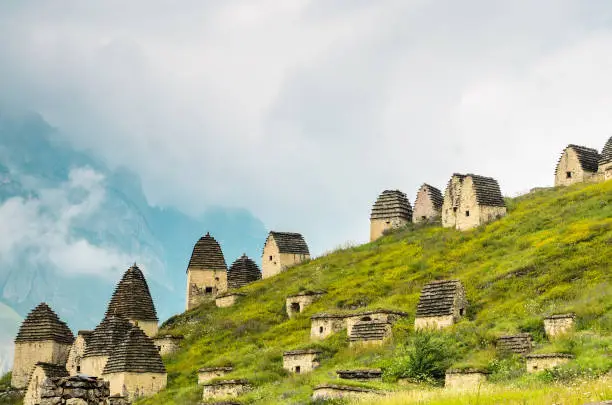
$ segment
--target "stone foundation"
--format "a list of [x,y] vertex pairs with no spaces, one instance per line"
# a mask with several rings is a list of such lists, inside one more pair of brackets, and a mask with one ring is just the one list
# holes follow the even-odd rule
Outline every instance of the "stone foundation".
[[205,400],[228,397],[236,397],[252,390],[252,387],[247,380],[222,380],[211,383],[207,383],[203,385],[203,390],[202,399]]
[[198,384],[202,385],[214,379],[222,377],[227,374],[233,371],[233,367],[210,367],[206,368],[200,368],[198,371]]
[[336,372],[339,378],[343,379],[361,381],[380,381],[382,378],[382,369],[357,369],[355,370],[337,370]]
[[215,303],[217,307],[224,308],[233,306],[238,300],[241,296],[242,297],[246,296],[246,294],[240,293],[223,293],[225,294],[218,295],[215,300]]
[[319,358],[321,351],[309,349],[307,350],[298,350],[285,352],[283,355],[283,368],[288,371],[297,374],[311,372],[320,365]]
[[455,323],[455,319],[453,315],[447,315],[443,316],[420,317],[415,319],[415,330],[423,330],[427,329],[438,330],[446,328],[451,326]]
[[311,333],[310,335],[312,340],[322,340],[333,334],[341,331],[346,328],[345,315],[322,314],[318,314],[311,317]]
[[575,314],[572,313],[568,314],[563,314],[553,315],[548,317],[544,319],[544,327],[546,334],[549,338],[554,338],[558,336],[566,334],[573,331],[575,322]]
[[129,405],[130,403],[122,397],[110,397],[109,382],[99,379],[80,376],[73,376],[71,377],[46,379],[42,387],[40,405],[58,405],[62,404],[71,405]]
[[90,356],[82,358],[81,363],[81,373],[87,375],[91,376],[100,377],[105,366],[108,361],[108,356]]
[[477,391],[486,383],[488,372],[482,370],[472,369],[468,369],[466,370],[447,370],[445,377],[445,388],[453,390],[460,390],[464,391],[471,390]]
[[312,396],[312,400],[348,399],[349,400],[372,400],[383,395],[380,391],[370,389],[348,386],[325,384],[324,385],[320,385],[314,388]]
[[533,373],[551,369],[560,366],[569,362],[573,357],[572,355],[557,353],[550,354],[532,354],[526,356],[526,369],[528,373]]
[[22,389],[26,388],[30,376],[37,362],[42,362],[60,365],[66,365],[71,344],[60,343],[49,340],[49,341],[16,342],[14,350],[14,359],[11,384],[14,388]]
[[289,317],[290,318],[294,317],[297,314],[302,312],[306,307],[310,305],[326,293],[320,291],[318,292],[306,292],[286,297],[286,310]]
[[184,339],[183,336],[162,335],[164,336],[158,336],[153,339],[155,345],[158,349],[161,356],[169,355],[179,350],[180,346],[180,342]]
[[374,219],[370,221],[370,241],[374,241],[384,235],[386,231],[400,228],[406,225],[411,222],[411,219],[404,218],[398,217],[393,218],[383,219]]
[[409,314],[403,312],[391,310],[374,310],[370,311],[362,312],[352,315],[348,316],[344,319],[346,320],[347,334],[351,335],[353,326],[358,322],[362,322],[377,321],[384,322],[393,323],[403,317],[405,317]]
[[167,383],[167,375],[160,373],[150,373],[122,372],[120,373],[114,373],[104,374],[103,378],[109,381],[110,393],[115,396],[122,396],[128,398],[131,402],[144,397],[153,395],[165,388]]

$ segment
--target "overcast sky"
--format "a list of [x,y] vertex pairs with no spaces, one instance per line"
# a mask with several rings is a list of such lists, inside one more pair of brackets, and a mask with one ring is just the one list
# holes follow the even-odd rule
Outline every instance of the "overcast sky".
[[413,202],[418,186],[425,181],[443,189],[452,172],[471,172],[497,178],[505,195],[515,195],[534,186],[552,185],[555,162],[564,146],[571,142],[601,149],[612,132],[612,3],[608,0],[493,1],[419,0],[253,0],[193,1],[145,0],[92,2],[59,0],[0,3],[0,105],[36,110],[68,136],[77,148],[92,150],[114,166],[126,165],[141,176],[149,202],[196,215],[211,205],[248,208],[271,229],[303,232],[316,254],[348,241],[363,242],[368,238],[369,211],[378,194],[386,188],[402,189]]

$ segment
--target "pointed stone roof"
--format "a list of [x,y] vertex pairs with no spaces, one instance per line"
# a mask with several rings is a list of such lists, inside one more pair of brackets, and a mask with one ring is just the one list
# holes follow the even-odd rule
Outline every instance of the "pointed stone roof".
[[606,164],[608,163],[612,163],[612,135],[608,140],[603,149],[600,157],[599,164],[600,165]]
[[93,334],[93,331],[91,330],[79,330],[77,334],[78,336],[82,336],[86,343],[87,344],[88,344]]
[[121,316],[130,319],[146,321],[157,321],[158,319],[152,298],[144,275],[135,263],[134,265],[127,270],[118,284],[113,294],[106,313],[107,316],[111,314]]
[[41,368],[47,378],[66,377],[70,376],[65,366],[50,363],[42,362],[36,362],[36,366]]
[[[431,201],[434,207],[438,211],[442,209],[443,201],[443,196],[440,190],[426,183],[424,183],[419,190],[425,190]],[[415,206],[418,202],[415,199]],[[417,195],[418,197],[418,192]]]
[[378,219],[399,218],[403,218],[407,220],[412,220],[412,208],[406,194],[398,190],[384,190],[379,196],[372,209],[370,219],[373,220]]
[[95,328],[92,334],[87,341],[87,345],[85,350],[84,357],[99,356],[109,356],[114,348],[123,340],[132,327],[131,323],[124,317],[113,315],[111,315],[104,318],[100,324]]
[[272,231],[269,233],[269,237],[272,236],[276,243],[280,253],[296,254],[309,255],[309,251],[308,246],[302,235],[298,233],[284,232],[280,232]]
[[567,149],[572,149],[576,154],[578,158],[579,162],[581,166],[584,171],[593,172],[597,172],[600,158],[599,152],[595,149],[583,146],[571,144],[565,148],[560,157],[558,163],[560,162],[563,155]]
[[124,339],[114,348],[104,369],[103,374],[128,372],[137,373],[167,373],[159,353],[153,341],[140,328],[133,326]]
[[486,206],[497,206],[504,207],[505,203],[498,182],[494,178],[481,176],[473,174],[467,174],[468,177],[472,178],[478,204]]
[[416,317],[426,317],[452,315],[455,302],[455,297],[459,294],[464,294],[462,283],[458,280],[444,280],[440,281],[434,281],[427,284],[422,289],[417,308]]
[[30,312],[22,323],[15,340],[16,343],[36,341],[53,341],[59,343],[72,344],[74,340],[74,336],[68,327],[65,322],[61,321],[55,312],[45,303],[41,303]]
[[254,261],[244,254],[234,262],[229,268],[227,276],[228,288],[239,288],[262,278],[262,275],[260,270]]
[[218,242],[208,233],[206,235],[199,239],[195,245],[189,262],[188,269],[192,267],[199,267],[212,270],[227,270],[227,265],[221,248]]

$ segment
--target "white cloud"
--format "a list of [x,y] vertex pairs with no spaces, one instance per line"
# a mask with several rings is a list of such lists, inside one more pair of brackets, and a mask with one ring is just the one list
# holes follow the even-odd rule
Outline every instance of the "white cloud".
[[71,170],[68,181],[56,188],[43,188],[33,197],[13,197],[0,205],[0,221],[3,225],[0,229],[0,257],[5,265],[12,264],[25,259],[28,264],[46,266],[51,265],[59,271],[68,275],[86,274],[114,280],[130,261],[130,257],[115,247],[91,244],[86,238],[75,233],[76,229],[81,221],[86,221],[92,216],[98,213],[105,197],[104,180],[103,176],[88,168],[78,168]]
[[1,101],[36,109],[81,147],[93,149],[114,164],[127,165],[142,177],[147,195],[154,204],[169,204],[194,214],[211,205],[248,207],[270,227],[304,232],[316,253],[348,240],[366,240],[369,208],[382,188],[402,188],[412,197],[422,181],[443,187],[452,171],[471,171],[497,177],[507,195],[551,182],[554,164],[562,146],[570,141],[600,148],[610,133],[609,58],[612,6],[606,1],[559,0],[498,2],[479,0],[460,2],[452,0],[311,1],[234,0],[221,2],[186,1],[176,5],[163,1],[105,2],[105,6],[75,1],[0,6],[0,58],[5,61],[0,68]]

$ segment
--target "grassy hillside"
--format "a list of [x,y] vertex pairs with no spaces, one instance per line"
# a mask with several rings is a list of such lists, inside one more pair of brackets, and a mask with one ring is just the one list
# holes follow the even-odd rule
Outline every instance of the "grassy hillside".
[[[612,181],[605,183],[539,191],[508,201],[509,215],[504,219],[468,232],[460,232],[435,226],[408,227],[369,244],[337,251],[289,270],[273,278],[255,283],[243,289],[248,295],[237,306],[221,309],[209,303],[167,321],[163,328],[165,332],[186,335],[182,350],[166,360],[169,376],[168,389],[140,404],[197,404],[200,400],[201,388],[197,386],[197,368],[233,364],[234,372],[227,378],[248,378],[258,389],[240,399],[245,403],[308,403],[314,385],[336,380],[335,369],[358,367],[382,367],[385,372],[384,382],[365,385],[392,391],[435,387],[445,367],[488,367],[492,372],[490,380],[498,386],[529,389],[551,383],[594,378],[609,372],[612,365]],[[410,316],[394,325],[392,343],[380,348],[350,349],[342,332],[316,345],[309,341],[310,315],[319,312],[347,312],[372,308],[391,308],[408,312]],[[427,335],[415,334],[412,326],[420,289],[430,280],[457,278],[464,283],[470,305],[466,317],[451,329]],[[526,376],[519,359],[499,356],[491,346],[497,335],[515,332],[532,332],[538,344],[537,351],[561,351],[576,354],[575,360],[559,371]],[[320,347],[324,352],[321,367],[309,375],[289,375],[282,370],[282,351],[306,347]],[[573,310],[577,315],[577,333],[550,344],[543,334],[542,316]],[[322,290],[329,293],[295,319],[288,320],[284,306],[286,296],[299,290]],[[423,367],[415,366],[415,359],[424,347],[433,350],[433,359]],[[411,377],[415,384],[401,385],[394,381],[399,377]]]

